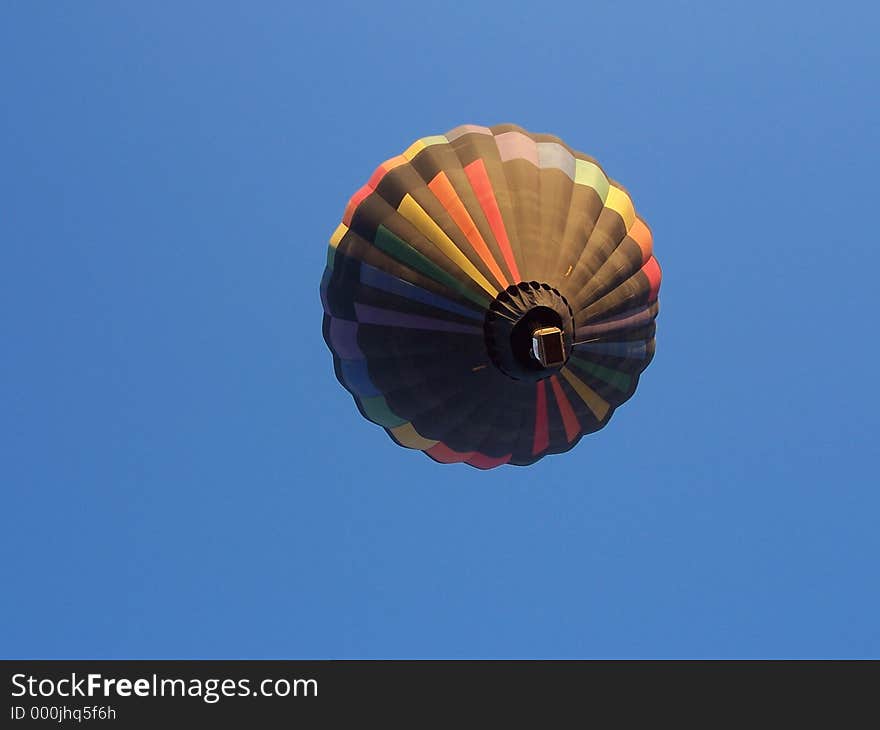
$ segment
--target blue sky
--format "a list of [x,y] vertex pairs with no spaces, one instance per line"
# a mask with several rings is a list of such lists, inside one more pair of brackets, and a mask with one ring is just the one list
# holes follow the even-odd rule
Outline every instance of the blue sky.
[[[90,658],[581,657],[879,657],[880,605],[877,458],[876,171],[880,167],[877,8],[871,3],[474,3],[438,10],[408,3],[9,3],[0,8],[0,302],[4,356],[0,360],[1,656]],[[566,454],[525,469],[445,466],[393,445],[381,429],[363,420],[335,377],[322,336],[318,290],[327,243],[349,196],[379,164],[419,137],[466,123],[511,123],[556,134],[595,158],[628,189],[650,225],[664,274],[656,356],[635,394],[605,429]]]

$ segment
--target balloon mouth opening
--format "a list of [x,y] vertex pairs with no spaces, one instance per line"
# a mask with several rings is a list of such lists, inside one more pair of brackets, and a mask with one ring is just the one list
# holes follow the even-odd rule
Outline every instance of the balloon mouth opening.
[[524,282],[508,288],[493,302],[486,316],[484,327],[488,353],[494,364],[509,377],[519,380],[535,381],[550,376],[564,366],[570,355],[573,342],[573,315],[566,299],[553,287],[535,282]]

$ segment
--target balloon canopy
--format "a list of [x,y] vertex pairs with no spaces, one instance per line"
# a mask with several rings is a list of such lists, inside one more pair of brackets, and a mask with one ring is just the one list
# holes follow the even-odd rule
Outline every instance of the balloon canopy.
[[595,160],[568,147],[555,136],[530,133],[512,124],[487,127],[464,125],[442,135],[421,138],[401,154],[383,163],[352,197],[331,240],[321,290],[324,312],[324,337],[332,352],[337,379],[351,394],[364,417],[383,427],[399,445],[423,451],[439,463],[463,462],[485,470],[503,464],[528,465],[548,454],[569,451],[583,435],[603,428],[616,408],[634,394],[640,374],[652,359],[661,271],[652,251],[652,234],[622,187],[609,179]]

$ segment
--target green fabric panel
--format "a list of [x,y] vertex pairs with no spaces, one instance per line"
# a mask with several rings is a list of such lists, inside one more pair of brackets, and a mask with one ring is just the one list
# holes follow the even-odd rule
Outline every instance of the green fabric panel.
[[398,261],[412,268],[457,292],[469,300],[486,309],[491,303],[489,299],[470,290],[454,277],[439,267],[382,225],[379,225],[373,243],[381,250]]
[[327,257],[327,263],[326,265],[328,269],[332,271],[334,267],[336,249],[332,246],[328,246]]
[[385,398],[378,396],[371,398],[365,398],[359,399],[360,404],[367,417],[372,421],[386,428],[395,428],[408,422],[395,415],[389,408]]
[[578,159],[576,160],[575,183],[588,186],[596,190],[603,202],[606,200],[609,188],[609,182],[602,172],[600,168],[594,163]]
[[580,358],[576,356],[573,356],[569,359],[574,366],[590,374],[623,392],[627,392],[631,386],[632,381],[629,375],[594,363]]

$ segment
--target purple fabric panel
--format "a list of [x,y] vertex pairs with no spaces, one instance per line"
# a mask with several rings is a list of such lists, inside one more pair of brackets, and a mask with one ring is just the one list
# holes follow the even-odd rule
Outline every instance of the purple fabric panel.
[[646,341],[638,340],[640,341],[616,342],[610,342],[606,343],[600,342],[595,343],[575,344],[574,349],[577,353],[588,352],[622,358],[637,359],[645,359],[647,352],[647,345]]
[[432,330],[479,335],[483,336],[483,328],[461,324],[428,317],[379,308],[355,302],[355,312],[360,323],[396,327]]
[[330,338],[334,351],[340,358],[349,360],[364,359],[364,356],[357,343],[357,339],[358,323],[347,320],[335,318],[331,319],[329,332]]
[[646,306],[635,310],[631,310],[605,320],[581,327],[576,329],[576,338],[580,339],[588,336],[621,329],[641,326],[651,321],[651,317],[650,308]]
[[491,130],[486,127],[480,126],[479,125],[465,124],[455,128],[444,135],[450,142],[468,133],[477,133],[487,135],[491,135]]
[[537,143],[537,149],[541,168],[556,168],[562,170],[571,180],[575,180],[576,168],[575,158],[563,147],[556,143]]
[[539,166],[538,152],[536,144],[532,139],[519,132],[512,131],[503,133],[495,137],[496,142],[502,161],[519,158],[525,159],[533,163],[536,167]]

